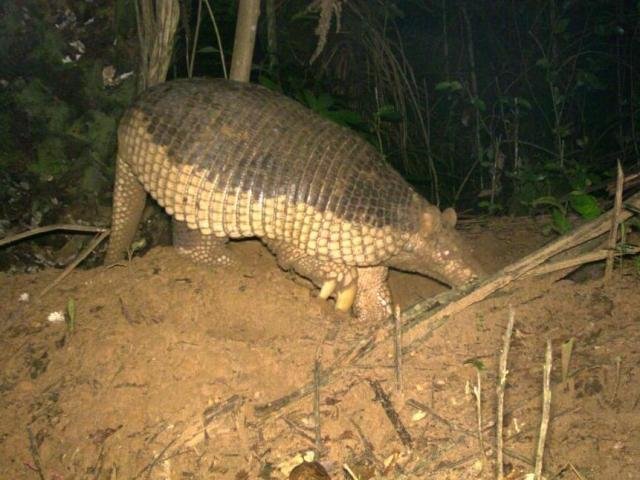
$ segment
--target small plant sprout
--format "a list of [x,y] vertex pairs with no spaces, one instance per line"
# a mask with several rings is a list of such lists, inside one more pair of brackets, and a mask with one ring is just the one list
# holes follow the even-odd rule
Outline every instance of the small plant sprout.
[[69,333],[73,333],[75,329],[76,310],[74,298],[69,298],[67,305],[67,309],[66,322]]
[[572,338],[562,344],[561,352],[562,374],[562,381],[565,385],[568,378],[569,372],[570,362],[575,341],[575,338]]

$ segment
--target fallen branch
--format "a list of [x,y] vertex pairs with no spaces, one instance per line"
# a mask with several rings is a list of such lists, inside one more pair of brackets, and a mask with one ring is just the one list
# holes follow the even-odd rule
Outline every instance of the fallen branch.
[[66,231],[90,233],[102,233],[109,230],[107,228],[70,224],[56,224],[36,228],[14,235],[8,236],[4,238],[0,239],[0,247],[22,240],[29,237],[53,231]]
[[403,445],[407,448],[411,448],[413,442],[411,436],[404,425],[398,413],[395,409],[389,397],[377,380],[370,380],[368,382],[375,394],[375,400],[380,403],[387,417],[393,426]]

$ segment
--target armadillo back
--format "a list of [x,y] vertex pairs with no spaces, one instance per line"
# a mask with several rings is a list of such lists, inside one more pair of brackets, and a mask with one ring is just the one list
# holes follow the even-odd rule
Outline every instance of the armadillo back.
[[418,224],[414,192],[398,173],[385,163],[375,149],[353,132],[324,119],[286,97],[259,86],[220,80],[174,80],[146,91],[123,117],[119,130],[119,160],[127,163],[148,192],[175,218],[206,234],[232,238],[256,236],[288,242],[309,254],[353,265],[375,264],[398,249],[399,245]]

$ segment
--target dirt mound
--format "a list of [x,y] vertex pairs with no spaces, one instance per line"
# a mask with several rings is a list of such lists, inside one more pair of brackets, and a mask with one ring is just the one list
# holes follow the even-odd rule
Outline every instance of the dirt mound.
[[[505,426],[507,468],[511,478],[529,471],[537,437],[541,405],[542,365],[546,338],[552,339],[554,351],[552,420],[545,467],[554,475],[570,464],[588,478],[634,478],[640,466],[640,370],[640,281],[631,269],[606,287],[596,280],[580,284],[567,280],[551,283],[543,278],[519,283],[447,321],[424,345],[404,359],[404,393],[395,393],[392,345],[385,356],[364,359],[320,388],[320,439],[316,437],[312,394],[280,408],[269,403],[313,381],[315,360],[323,369],[374,333],[377,325],[363,325],[315,297],[309,282],[279,270],[272,256],[256,241],[233,244],[243,261],[239,268],[214,270],[193,265],[167,248],[158,248],[121,266],[74,272],[63,284],[38,300],[37,296],[59,272],[50,270],[31,275],[0,275],[2,347],[0,351],[0,479],[38,478],[39,472],[47,479],[192,478],[284,478],[305,453],[321,442],[321,460],[334,479],[343,478],[342,466],[345,462],[365,480],[376,471],[387,478],[493,478],[496,363],[510,303],[516,308],[516,325],[509,362]],[[485,226],[466,227],[487,268],[496,269],[541,244],[536,225],[504,221]],[[393,297],[404,306],[442,290],[442,286],[413,275],[392,274]],[[473,392],[479,363],[483,365],[483,439],[489,457],[480,454]],[[561,382],[560,345],[572,338],[575,343],[567,382]],[[385,413],[383,396],[387,395],[405,430],[404,438]],[[48,320],[67,317],[70,298],[75,306],[74,324]]]

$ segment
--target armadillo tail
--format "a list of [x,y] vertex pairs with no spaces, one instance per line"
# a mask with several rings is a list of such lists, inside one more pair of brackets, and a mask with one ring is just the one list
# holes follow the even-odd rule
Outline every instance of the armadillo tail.
[[129,249],[135,235],[145,204],[146,192],[143,186],[136,177],[125,159],[118,155],[116,163],[116,171],[114,191],[111,230],[110,239],[105,262],[107,264],[115,263],[123,258]]

